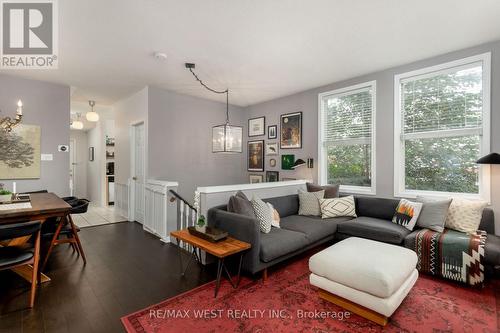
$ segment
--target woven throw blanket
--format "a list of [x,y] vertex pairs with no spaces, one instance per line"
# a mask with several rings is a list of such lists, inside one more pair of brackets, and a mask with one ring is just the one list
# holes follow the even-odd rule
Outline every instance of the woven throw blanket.
[[423,229],[417,233],[415,241],[415,250],[418,256],[417,269],[422,272],[452,280],[463,282],[473,286],[480,284],[484,281],[484,268],[483,264],[484,254],[484,247],[487,234],[483,231],[478,231],[473,234],[466,234],[461,232],[450,230],[446,230],[442,233],[437,232],[426,229]]

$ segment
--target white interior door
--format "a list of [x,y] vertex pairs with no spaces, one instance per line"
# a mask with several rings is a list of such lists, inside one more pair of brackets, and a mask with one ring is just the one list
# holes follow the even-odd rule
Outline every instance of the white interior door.
[[145,137],[144,123],[135,125],[133,129],[134,133],[134,140],[133,145],[134,149],[133,164],[133,175],[132,179],[134,183],[134,217],[137,222],[144,223],[145,188]]
[[77,161],[76,148],[76,144],[75,140],[70,140],[70,188],[71,196],[75,196],[76,190],[75,185],[76,187],[76,181],[75,183],[76,177],[76,169]]

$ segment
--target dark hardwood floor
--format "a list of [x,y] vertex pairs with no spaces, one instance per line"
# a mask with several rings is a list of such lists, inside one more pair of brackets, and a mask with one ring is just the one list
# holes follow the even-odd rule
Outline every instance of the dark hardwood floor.
[[[0,332],[110,332],[124,332],[120,319],[123,316],[191,289],[214,279],[215,275],[211,267],[203,268],[193,263],[183,279],[180,275],[179,254],[178,248],[171,244],[164,244],[150,234],[143,231],[139,223],[125,222],[81,229],[80,235],[87,258],[86,267],[74,251],[66,245],[57,246],[50,259],[45,272],[53,280],[38,287],[35,307],[31,310],[27,308],[29,296],[29,284],[10,271],[0,271]],[[183,255],[183,265],[187,263],[188,253]]]

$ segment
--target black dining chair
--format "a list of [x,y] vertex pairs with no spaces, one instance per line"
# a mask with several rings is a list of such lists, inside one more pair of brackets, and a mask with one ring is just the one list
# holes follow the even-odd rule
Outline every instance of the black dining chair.
[[86,265],[86,258],[78,234],[80,230],[74,223],[71,214],[81,214],[87,212],[90,201],[83,199],[77,199],[75,200],[66,201],[72,206],[70,213],[67,217],[63,218],[57,223],[51,223],[46,226],[44,222],[44,227],[42,231],[42,237],[51,239],[49,247],[45,255],[41,270],[44,270],[54,246],[61,244],[68,243],[73,247],[82,258]]
[[29,242],[22,246],[8,246],[0,247],[0,270],[4,270],[26,265],[32,265],[33,269],[31,285],[31,292],[29,306],[31,309],[34,305],[37,282],[41,283],[41,277],[39,269],[40,247],[40,238],[41,222],[37,221],[30,221],[32,222],[27,222],[12,224],[0,225],[0,241],[8,240],[23,237],[34,237],[33,245]]

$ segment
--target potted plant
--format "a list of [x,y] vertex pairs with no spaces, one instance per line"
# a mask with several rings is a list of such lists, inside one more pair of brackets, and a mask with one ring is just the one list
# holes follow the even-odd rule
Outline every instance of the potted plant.
[[195,227],[198,232],[202,232],[205,233],[206,231],[206,220],[204,216],[202,215],[200,215],[197,221],[197,223]]
[[0,202],[8,202],[12,200],[12,192],[8,191],[9,190],[4,189],[4,184],[0,184]]

